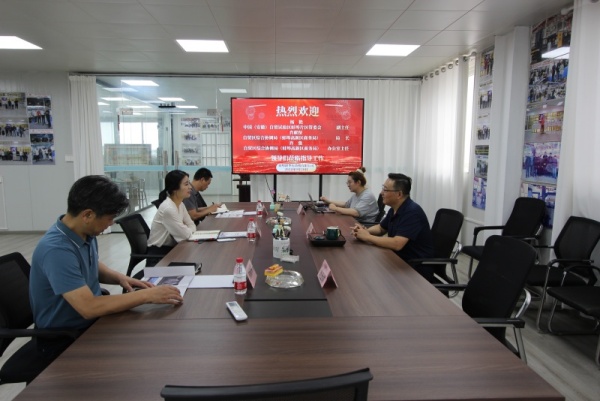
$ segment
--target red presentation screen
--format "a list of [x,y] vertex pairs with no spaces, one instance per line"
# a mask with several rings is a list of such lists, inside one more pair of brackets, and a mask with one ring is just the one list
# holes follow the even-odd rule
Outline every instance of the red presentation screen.
[[286,98],[231,98],[232,120],[232,173],[237,174],[345,174],[362,166],[363,156],[363,121],[364,99]]

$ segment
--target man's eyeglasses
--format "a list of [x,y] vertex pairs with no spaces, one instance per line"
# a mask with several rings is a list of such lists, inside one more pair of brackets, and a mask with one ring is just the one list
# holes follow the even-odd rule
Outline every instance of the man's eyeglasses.
[[388,189],[384,186],[383,185],[381,191],[384,192],[400,192],[400,190]]

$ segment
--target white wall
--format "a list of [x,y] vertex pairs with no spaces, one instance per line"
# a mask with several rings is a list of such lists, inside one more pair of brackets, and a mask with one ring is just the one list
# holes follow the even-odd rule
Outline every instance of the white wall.
[[1,73],[0,78],[0,91],[20,92],[51,97],[56,155],[56,164],[40,166],[33,165],[23,166],[0,165],[0,175],[2,179],[0,195],[0,211],[6,209],[6,226],[0,225],[0,231],[46,231],[59,215],[66,212],[66,203],[68,192],[74,180],[73,163],[65,163],[65,155],[72,155],[72,139],[70,125],[70,103],[68,74],[64,72],[54,73],[44,73],[28,72],[26,73]]

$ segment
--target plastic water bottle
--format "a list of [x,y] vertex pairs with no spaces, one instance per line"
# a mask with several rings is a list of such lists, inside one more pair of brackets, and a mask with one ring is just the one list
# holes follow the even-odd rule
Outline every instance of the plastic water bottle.
[[258,218],[261,218],[263,215],[264,211],[264,207],[261,201],[259,199],[256,206],[256,214]]
[[250,242],[254,242],[256,239],[256,224],[254,220],[254,218],[250,218],[248,223],[247,230],[247,235],[248,239]]
[[240,257],[236,258],[236,263],[234,269],[233,279],[234,283],[234,293],[237,295],[242,295],[246,294],[247,290],[247,280],[246,269],[243,263],[243,258]]

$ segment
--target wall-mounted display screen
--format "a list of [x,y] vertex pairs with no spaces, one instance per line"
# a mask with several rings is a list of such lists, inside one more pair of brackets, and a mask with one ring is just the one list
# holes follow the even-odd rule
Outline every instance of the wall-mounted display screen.
[[298,98],[231,98],[232,170],[233,174],[347,174],[363,165],[363,153],[364,99]]

